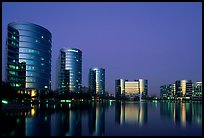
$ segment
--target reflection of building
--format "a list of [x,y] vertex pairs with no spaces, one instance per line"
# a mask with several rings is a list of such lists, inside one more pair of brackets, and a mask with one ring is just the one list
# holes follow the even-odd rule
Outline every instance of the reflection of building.
[[202,125],[202,102],[198,103],[192,103],[192,121],[196,122],[197,124]]
[[175,93],[175,84],[168,84],[160,86],[160,97],[163,99],[174,99]]
[[[177,103],[165,102],[160,104],[160,113],[161,117],[167,117],[174,121],[174,123],[179,124],[177,125],[182,125],[184,128],[186,125],[186,123],[192,123],[193,120],[197,120],[200,116],[202,122],[202,107],[198,107],[199,103],[183,103],[181,102]],[[201,102],[200,105],[202,105]]]
[[69,132],[64,135],[69,136],[81,136],[81,130],[82,132],[81,127],[81,111],[79,110],[70,110],[69,113]]
[[25,136],[49,136],[50,134],[50,116],[46,115],[45,116],[41,115],[40,116],[30,117],[26,117],[25,122],[26,127],[25,130]]
[[89,131],[91,135],[96,136],[100,136],[105,134],[105,109],[104,105],[101,105],[97,103],[98,104],[92,105],[91,111],[90,109],[89,114]]
[[105,69],[101,68],[91,68],[89,71],[89,88],[92,93],[92,94],[96,94],[100,96],[100,95],[104,95],[105,93]]
[[191,97],[192,95],[192,84],[191,80],[179,80],[175,82],[176,96],[180,98],[185,97]]
[[51,136],[64,136],[69,133],[69,114],[66,114],[62,112],[56,112],[52,114],[51,115],[51,123],[50,121],[51,129]]
[[202,99],[202,82],[198,81],[200,82],[196,82],[192,83],[192,98],[195,99]]
[[50,32],[45,28],[35,24],[22,22],[13,22],[8,25],[7,46],[7,67],[6,72],[7,80],[11,85],[17,89],[19,93],[27,93],[33,96],[37,93],[41,91],[46,91],[51,88],[51,50],[52,36]]
[[147,118],[148,112],[147,105],[148,107],[147,103],[140,103],[136,104],[120,102],[116,102],[115,111],[115,121],[120,124],[126,123],[128,124],[132,124],[132,123],[140,126],[147,122]]
[[58,81],[57,80],[58,85],[58,90],[63,93],[66,92],[73,92],[77,93],[81,92],[82,82],[82,51],[78,49],[72,48],[68,48],[66,49],[62,49],[60,50],[60,54],[57,62],[58,66],[57,72],[58,76],[57,75]]
[[141,97],[144,98],[146,98],[148,94],[148,81],[143,79],[135,80],[136,81],[131,81],[125,80],[125,81],[122,79],[120,79],[115,81],[115,94],[117,98],[123,97],[125,96],[127,98],[133,99],[137,98],[137,99]]

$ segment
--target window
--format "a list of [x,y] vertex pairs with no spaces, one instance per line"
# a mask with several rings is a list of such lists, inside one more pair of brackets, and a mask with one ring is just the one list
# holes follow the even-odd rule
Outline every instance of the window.
[[9,71],[9,74],[14,75],[15,75],[15,71]]
[[14,69],[15,69],[15,66],[13,65],[9,65],[9,68]]

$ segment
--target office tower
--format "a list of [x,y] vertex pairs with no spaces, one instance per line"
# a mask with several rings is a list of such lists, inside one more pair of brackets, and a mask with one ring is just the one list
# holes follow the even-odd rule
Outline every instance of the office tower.
[[101,68],[100,68],[94,67],[96,68],[91,68],[89,71],[89,89],[93,95],[94,94],[95,94],[99,96],[105,95],[105,69]]
[[191,97],[192,95],[192,84],[191,80],[179,80],[175,81],[176,96],[180,98],[186,97],[184,98],[188,97]]
[[58,85],[58,89],[60,93],[71,92],[75,93],[79,93],[81,92],[82,82],[82,51],[78,49],[74,48],[64,48],[60,50],[60,54],[57,61],[58,67],[57,65],[58,82],[57,80]]
[[119,80],[115,80],[115,94],[116,98],[118,98],[125,95],[125,80],[121,79],[117,79]]
[[202,81],[197,81],[199,82],[193,82],[192,85],[192,98],[195,99],[202,99]]
[[160,97],[163,99],[174,99],[175,93],[175,84],[166,84],[161,86],[160,87]]
[[18,90],[18,93],[25,93],[29,94],[33,96],[40,92],[44,92],[51,89],[51,56],[52,38],[52,34],[45,28],[41,26],[32,23],[22,22],[13,22],[8,24],[7,45],[6,54],[7,52],[7,57],[6,61],[7,65],[6,70],[6,81],[12,86]]
[[148,95],[148,80],[142,79],[137,80],[139,81],[139,88],[140,94],[142,98],[146,98]]

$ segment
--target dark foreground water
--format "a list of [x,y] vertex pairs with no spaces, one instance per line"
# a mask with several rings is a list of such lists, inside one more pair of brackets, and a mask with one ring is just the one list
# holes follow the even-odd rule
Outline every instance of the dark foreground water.
[[181,135],[199,136],[202,135],[202,102],[175,103],[173,102],[144,102],[140,103],[136,102],[122,102],[108,101],[103,103],[95,102],[78,103],[50,104],[31,105],[33,108],[27,111],[3,112],[3,117],[1,118],[2,134],[4,136],[86,136],[90,135],[94,136],[101,135],[107,136],[111,135],[118,136],[137,136],[168,135],[174,136]]

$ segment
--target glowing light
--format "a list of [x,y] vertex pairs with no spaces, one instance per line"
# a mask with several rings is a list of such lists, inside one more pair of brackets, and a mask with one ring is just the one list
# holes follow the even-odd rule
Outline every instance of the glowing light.
[[67,51],[74,52],[79,52],[76,50],[70,49]]
[[4,104],[8,104],[8,101],[4,100],[2,100],[3,105]]

